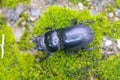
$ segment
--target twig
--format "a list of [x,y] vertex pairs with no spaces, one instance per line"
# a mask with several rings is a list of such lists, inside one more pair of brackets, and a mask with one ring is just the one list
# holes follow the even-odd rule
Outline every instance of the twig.
[[2,52],[1,58],[3,58],[4,54],[4,34],[2,34],[2,44],[0,44]]

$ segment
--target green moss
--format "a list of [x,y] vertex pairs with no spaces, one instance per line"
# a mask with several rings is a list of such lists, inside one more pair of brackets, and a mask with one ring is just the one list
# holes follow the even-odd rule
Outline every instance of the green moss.
[[120,24],[120,20],[118,21],[117,21],[113,23],[112,24],[110,27],[110,31],[108,33],[109,35],[116,39],[119,39],[120,38],[119,34],[120,28],[119,29]]
[[82,2],[83,4],[83,5],[87,6],[88,4],[87,0],[70,0],[68,1],[74,4],[79,4],[77,3]]
[[[32,68],[34,64],[33,65],[34,61],[34,56],[30,54],[27,53],[27,54],[23,52],[23,54],[20,54],[20,52],[18,46],[15,41],[14,36],[11,29],[6,24],[6,22],[3,17],[0,17],[0,45],[2,41],[1,42],[2,38],[2,34],[6,35],[5,36],[5,40],[4,51],[5,52],[4,55],[3,59],[1,59],[1,47],[0,50],[0,80],[24,80],[29,79],[27,80],[31,79],[33,80],[35,75],[36,75],[33,70],[35,69]],[[25,37],[24,39],[27,41]]]
[[[35,24],[37,25],[34,30],[33,32],[37,34],[37,35],[42,33],[45,32],[46,28],[50,27],[51,29],[54,25],[54,22],[52,16],[49,14],[52,14],[56,21],[57,28],[62,28],[66,26],[70,26],[71,24],[71,20],[75,18],[78,19],[78,23],[84,21],[84,20],[88,20],[92,19],[92,16],[90,16],[90,13],[86,10],[82,12],[72,10],[65,8],[57,7],[58,10],[56,10],[56,7],[54,6],[48,9],[47,10],[41,18],[39,22]],[[54,11],[55,9],[56,11]],[[85,15],[87,16],[84,16]],[[87,17],[88,16],[90,17]]]
[[33,46],[32,42],[31,44],[30,42],[31,34],[27,31],[25,31],[23,36],[20,38],[19,45],[18,46],[20,50],[30,50]]
[[109,4],[108,6],[107,4],[106,11],[109,12],[115,12],[115,7],[113,7],[114,5],[113,6]]
[[0,30],[4,24],[5,26],[6,24],[6,20],[1,14],[0,17]]
[[20,3],[28,4],[31,0],[1,0],[0,3],[0,7],[5,7],[12,8],[19,4]]
[[[17,27],[25,27],[25,30],[22,37],[20,39],[18,44],[20,44],[18,46],[20,50],[25,50],[23,51],[27,50],[30,50],[33,46],[32,42],[31,44],[30,42],[30,38],[33,38],[31,37],[32,35],[32,34],[28,32],[30,32],[29,29],[30,31],[29,26],[27,22],[26,24],[28,17],[24,12],[21,16],[21,18],[17,23]],[[21,23],[25,22],[25,24],[24,25]]]
[[118,8],[120,8],[120,0],[115,0],[115,6]]
[[98,67],[97,66],[96,72],[99,78],[99,80],[119,80],[120,78],[120,67],[119,69],[120,65],[119,66],[120,62],[120,55],[116,55],[118,56],[114,56],[110,57],[106,60],[99,62]]
[[1,47],[0,50],[0,80],[17,80],[17,79],[19,80],[24,79],[22,80],[29,79],[31,77],[33,77],[31,72],[32,70],[32,68],[34,60],[34,56],[33,56],[29,54],[20,54],[19,50],[18,49],[17,45],[15,41],[14,36],[11,29],[9,28],[11,27],[9,27],[4,24],[0,29],[0,43],[1,45],[2,35],[3,34],[5,35],[5,39],[4,52],[4,56],[2,60],[1,57]]
[[[30,54],[26,54],[25,51],[30,49],[34,47],[29,42],[31,35],[26,30],[22,38],[21,39],[19,44],[16,44],[14,37],[10,28],[3,24],[0,30],[0,36],[5,33],[5,55],[3,59],[0,59],[0,79],[3,80],[10,80],[8,79],[15,80],[41,80],[39,79],[48,80],[62,80],[60,79],[67,80],[90,80],[92,76],[96,80],[119,80],[120,71],[119,70],[120,55],[110,57],[105,60],[100,53],[100,49],[96,49],[89,51],[82,52],[81,50],[75,54],[66,54],[62,51],[55,52],[55,53],[46,60],[44,62],[40,62],[34,58],[34,56]],[[40,35],[46,32],[46,28],[51,27],[49,28],[54,28],[54,23],[53,19],[51,15],[53,15],[56,21],[57,29],[59,29],[67,26],[71,26],[71,20],[76,18],[78,20],[78,24],[83,21],[83,24],[88,26],[94,30],[95,36],[94,40],[86,47],[88,48],[101,45],[102,38],[105,36],[109,36],[113,38],[118,39],[119,37],[119,31],[120,21],[117,21],[113,23],[110,23],[107,19],[102,13],[94,16],[90,15],[89,11],[85,10],[83,11],[79,11],[73,10],[66,8],[54,6],[50,7],[49,7],[41,17],[39,21],[37,22],[33,32],[36,36]],[[41,57],[37,59],[40,59],[47,54],[46,53],[39,51],[36,55],[36,57]],[[94,23],[84,22],[87,20],[94,20]],[[20,50],[24,50],[23,51],[24,54],[20,54]],[[0,43],[1,41],[1,36],[0,38]]]
[[24,13],[22,13],[21,16],[24,20],[27,20],[28,19],[28,15]]
[[[22,16],[21,17],[17,23],[17,27],[19,27],[19,28],[24,26],[26,29],[29,29],[28,22],[27,24],[28,15],[24,13],[20,15]],[[25,24],[22,24],[23,23]]]

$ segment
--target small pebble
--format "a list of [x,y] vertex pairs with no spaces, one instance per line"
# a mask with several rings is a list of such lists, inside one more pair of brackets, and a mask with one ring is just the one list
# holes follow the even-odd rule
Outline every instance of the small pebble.
[[15,37],[16,42],[18,42],[21,36],[22,36],[25,29],[24,27],[20,28],[16,27],[13,28],[13,33]]
[[116,21],[120,20],[118,17],[114,17],[114,21]]
[[114,39],[108,37],[104,37],[103,40],[102,48],[103,46],[103,48],[101,53],[106,56],[109,56],[114,55],[119,53],[118,46],[120,49],[120,40],[118,40],[116,44],[116,39],[115,41]]
[[120,50],[120,39],[118,40],[117,41],[117,46]]
[[18,15],[20,15],[24,10],[24,5],[22,3],[20,4],[16,7],[16,10],[15,10]]
[[8,9],[5,15],[5,17],[8,19],[6,20],[13,22],[11,21],[15,22],[19,19],[19,15],[16,13],[14,9]]
[[30,10],[30,14],[32,17],[36,17],[39,16],[40,12],[39,10],[35,8],[31,8]]
[[113,12],[109,12],[111,13],[108,13],[108,17],[110,18],[114,17],[114,13]]
[[108,47],[112,45],[112,40],[106,40],[105,42],[105,46]]
[[33,17],[30,17],[29,20],[33,22],[34,21],[37,19]]
[[78,8],[81,10],[85,9],[84,8],[83,4],[79,2],[78,4]]
[[21,23],[23,27],[24,26],[26,25],[26,21],[24,21]]
[[120,11],[118,14],[118,18],[120,18]]
[[100,14],[99,13],[99,12],[95,10],[91,10],[93,9],[89,10],[92,15]]
[[37,3],[39,1],[37,0],[32,0],[33,3]]
[[89,5],[88,8],[93,10],[95,7],[93,5]]

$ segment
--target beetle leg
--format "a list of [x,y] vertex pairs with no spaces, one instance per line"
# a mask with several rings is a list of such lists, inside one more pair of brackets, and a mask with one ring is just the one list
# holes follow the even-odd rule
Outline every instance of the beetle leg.
[[47,55],[43,58],[39,61],[42,62],[52,55],[52,53],[51,52],[47,52]]
[[31,37],[30,39],[30,43],[35,43],[36,42],[36,38],[35,37]]
[[73,19],[72,19],[71,23],[72,25],[76,25],[77,23],[77,19],[75,18]]
[[85,49],[87,48],[83,47],[80,49],[84,52],[87,50]]
[[46,27],[45,30],[50,31],[52,31],[52,28],[50,27]]
[[40,60],[40,62],[42,62],[48,58],[48,57],[52,55],[49,53],[45,56],[45,57]]
[[74,54],[78,53],[78,50],[65,50],[63,51],[67,54]]
[[92,48],[88,48],[87,51],[90,51],[95,49],[97,47],[90,47]]
[[103,47],[99,47],[95,46],[95,47],[88,48],[87,51],[93,50],[96,49],[103,49]]
[[90,51],[96,49],[103,49],[103,47],[99,47],[95,46],[96,47],[91,47],[87,49],[88,48],[81,48],[82,51]]
[[[96,19],[98,20],[87,20],[82,22],[82,24],[91,24],[95,22],[95,21],[99,21],[102,22],[104,20],[101,18]],[[81,23],[80,22],[80,24],[81,24]]]
[[83,23],[81,22],[78,24],[83,25]]
[[64,53],[69,54],[69,51],[68,50],[64,50]]

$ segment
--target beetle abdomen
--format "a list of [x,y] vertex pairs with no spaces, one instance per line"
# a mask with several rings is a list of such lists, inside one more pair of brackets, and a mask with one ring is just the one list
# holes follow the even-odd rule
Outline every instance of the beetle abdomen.
[[61,49],[65,49],[64,50],[66,49],[75,48],[81,48],[87,45],[93,40],[94,36],[94,32],[87,26],[79,25],[74,25],[76,26],[65,28],[66,29],[62,29],[58,31],[60,36]]

